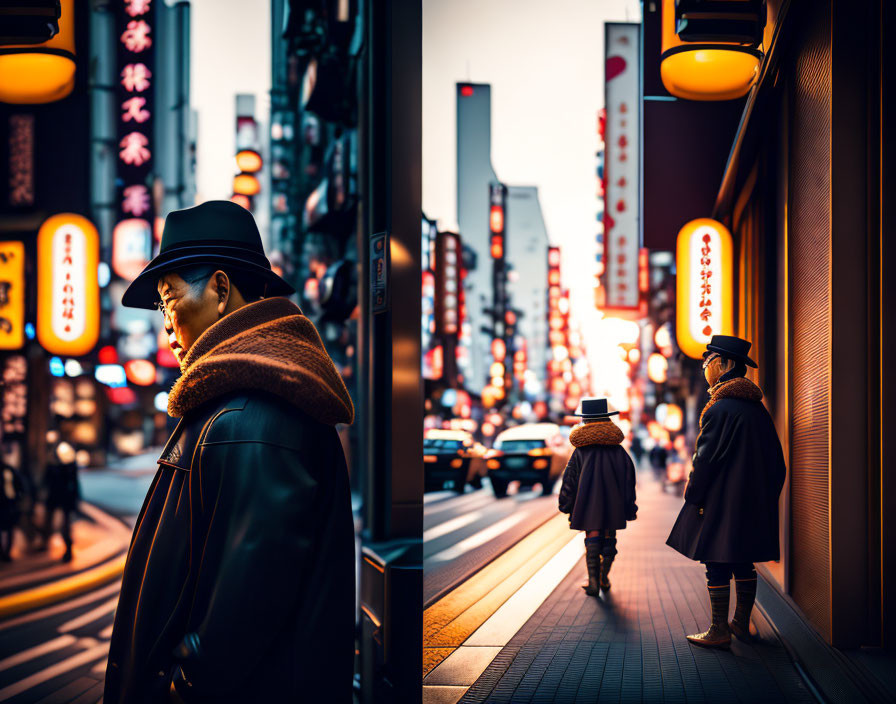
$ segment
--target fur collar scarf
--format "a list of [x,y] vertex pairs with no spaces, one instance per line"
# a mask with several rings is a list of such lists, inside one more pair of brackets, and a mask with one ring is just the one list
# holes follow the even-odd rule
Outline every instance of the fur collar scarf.
[[717,384],[710,389],[710,399],[701,413],[700,422],[701,428],[703,417],[708,409],[718,401],[724,398],[736,398],[753,401],[762,401],[763,394],[760,388],[750,380],[742,377],[743,378],[737,378]]
[[354,409],[345,385],[323,345],[316,328],[294,303],[283,297],[273,297],[248,304],[225,316],[208,328],[191,347],[181,364],[183,372],[169,393],[168,412],[173,417],[180,417],[207,401],[231,392],[261,390],[280,396],[317,421],[332,425],[353,422]]
[[591,445],[619,445],[624,437],[622,430],[612,421],[599,421],[576,425],[571,431],[569,439],[571,444],[576,448]]

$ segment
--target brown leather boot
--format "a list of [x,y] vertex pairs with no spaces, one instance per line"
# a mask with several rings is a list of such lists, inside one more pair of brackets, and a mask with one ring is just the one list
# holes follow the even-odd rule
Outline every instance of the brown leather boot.
[[708,586],[709,595],[711,604],[712,623],[708,630],[700,634],[688,635],[687,638],[690,642],[704,647],[729,648],[731,639],[727,618],[730,599],[730,583],[722,586]]
[[735,579],[736,601],[735,614],[729,626],[731,632],[741,640],[747,641],[751,640],[750,625],[750,616],[755,600],[758,579],[754,576],[747,579]]
[[607,592],[611,589],[611,584],[608,577],[612,564],[614,560],[614,556],[607,557],[609,556],[604,555],[602,557],[600,569],[600,587],[602,591]]
[[586,553],[586,563],[588,575],[588,583],[581,585],[588,596],[598,596],[599,590],[599,575],[601,567],[600,545],[587,540],[585,541]]

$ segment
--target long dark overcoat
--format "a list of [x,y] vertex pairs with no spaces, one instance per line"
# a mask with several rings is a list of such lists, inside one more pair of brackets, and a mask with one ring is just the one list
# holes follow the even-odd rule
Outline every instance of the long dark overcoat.
[[[558,501],[560,512],[570,514],[570,527],[575,530],[625,529],[628,520],[635,520],[637,510],[635,488],[636,482],[634,465],[629,455],[621,445],[607,442],[579,445],[572,454],[564,474]],[[587,424],[581,427],[588,431],[603,431],[597,424]],[[608,422],[600,425],[618,431],[618,443],[622,438],[622,434],[615,425]],[[572,431],[571,440],[575,442],[576,431]]]
[[778,499],[785,479],[786,469],[782,449],[771,417],[761,402],[750,398],[726,397],[717,400],[705,411],[693,461],[694,468],[684,497],[685,502],[666,543],[691,559],[706,562],[743,563],[779,560]]
[[108,704],[166,703],[173,673],[179,665],[188,684],[178,688],[186,702],[350,702],[353,662],[354,596],[354,539],[348,479],[343,450],[334,426],[318,423],[275,396],[260,392],[236,394],[210,401],[183,417],[159,460],[159,467],[137,522],[124,575],[109,654],[104,701]]

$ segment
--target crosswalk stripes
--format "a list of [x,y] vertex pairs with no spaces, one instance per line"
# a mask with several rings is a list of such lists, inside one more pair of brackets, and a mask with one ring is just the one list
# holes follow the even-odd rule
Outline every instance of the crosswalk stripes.
[[[51,701],[68,701],[72,697],[94,704],[99,698],[90,694],[96,689],[90,683],[101,684],[105,671],[114,614],[118,601],[118,584],[112,584],[54,605],[28,613],[0,624],[0,637],[5,638],[7,649],[21,641],[21,632],[18,627],[30,624],[47,624],[41,632],[46,634],[45,641],[11,654],[0,661],[0,702],[9,700],[33,702],[42,701],[48,685],[58,692]],[[70,689],[77,692],[59,699],[63,692]],[[56,681],[61,689],[56,690]]]
[[0,690],[0,701],[14,697],[57,677],[61,676],[78,668],[92,663],[108,655],[108,642],[102,642],[67,658],[48,667],[43,668],[32,674],[7,686]]
[[453,560],[501,535],[514,526],[526,519],[526,514],[518,512],[510,515],[482,530],[460,541],[454,545],[432,556],[428,559],[435,563]]
[[8,657],[0,661],[0,672],[13,668],[28,661],[42,656],[53,651],[65,648],[78,640],[74,635],[67,634],[25,650]]

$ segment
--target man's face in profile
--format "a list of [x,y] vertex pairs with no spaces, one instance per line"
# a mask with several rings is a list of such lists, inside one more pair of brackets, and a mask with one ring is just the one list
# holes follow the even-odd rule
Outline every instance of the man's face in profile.
[[203,332],[219,319],[217,307],[219,302],[214,283],[218,273],[213,274],[200,290],[197,284],[189,284],[177,272],[170,272],[160,278],[157,287],[160,299],[160,309],[164,316],[164,322],[172,352],[181,365],[188,351]]

